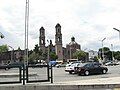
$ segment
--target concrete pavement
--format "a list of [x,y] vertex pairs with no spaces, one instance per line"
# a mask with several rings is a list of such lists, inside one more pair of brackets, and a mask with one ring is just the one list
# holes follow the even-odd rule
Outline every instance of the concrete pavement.
[[82,80],[72,81],[66,82],[68,81],[64,82],[59,82],[50,84],[52,83],[49,82],[45,83],[41,82],[43,83],[32,83],[24,85],[17,84],[5,85],[0,85],[0,90],[120,90],[120,77],[112,77],[110,78],[104,78],[96,79]]
[[[19,75],[19,73],[0,73],[0,77],[18,77]],[[37,76],[37,73],[35,72],[31,72],[30,71],[29,76]]]
[[[25,85],[19,84],[8,84],[10,85],[6,84],[2,85],[2,83],[0,86],[0,90],[120,90],[120,77],[110,77],[108,78],[104,78],[92,79],[84,80],[80,80],[60,82],[54,82],[51,84],[50,82],[46,82],[42,83],[44,82],[34,83],[30,83]],[[15,74],[17,73],[10,73],[14,75]]]
[[75,80],[71,81],[61,82],[58,82],[58,84],[66,84],[79,85],[93,85],[106,84],[120,84],[120,77],[111,77],[109,78],[101,78],[95,79],[81,80],[73,81]]

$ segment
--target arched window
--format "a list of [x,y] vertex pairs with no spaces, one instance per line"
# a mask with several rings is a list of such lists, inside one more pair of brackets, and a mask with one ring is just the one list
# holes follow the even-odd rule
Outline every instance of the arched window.
[[60,32],[60,29],[58,27],[58,32]]
[[60,41],[60,37],[58,37],[58,43]]
[[43,44],[43,40],[41,40],[41,44]]

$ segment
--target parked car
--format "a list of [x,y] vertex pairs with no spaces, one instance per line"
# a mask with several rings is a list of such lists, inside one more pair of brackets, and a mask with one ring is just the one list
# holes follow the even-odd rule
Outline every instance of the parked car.
[[47,66],[47,63],[39,63],[35,64],[28,65],[31,66],[33,68],[42,68]]
[[110,66],[119,65],[115,62],[111,61],[112,62],[105,63],[105,66]]
[[61,63],[56,65],[57,68],[64,67],[66,66],[66,63]]
[[79,75],[88,75],[92,74],[103,73],[104,74],[108,72],[108,68],[101,65],[102,64],[91,62],[92,63],[88,62],[90,63],[84,63],[80,64],[76,67],[75,68],[75,72]]
[[67,72],[69,72],[69,74],[75,73],[75,67],[79,65],[81,63],[74,63],[70,65],[66,65],[65,70]]
[[118,60],[117,65],[120,65],[120,61],[119,62]]
[[13,63],[9,63],[7,66],[7,67],[12,68],[13,68],[17,66],[22,66],[23,68],[24,63],[22,62],[11,62]]
[[0,66],[0,70],[1,69],[7,70],[10,69],[7,64],[1,64]]

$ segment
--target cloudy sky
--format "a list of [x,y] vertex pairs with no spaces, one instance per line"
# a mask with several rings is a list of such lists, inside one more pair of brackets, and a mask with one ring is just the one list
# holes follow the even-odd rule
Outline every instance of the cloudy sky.
[[[45,29],[46,39],[46,45],[48,45],[47,40],[52,40],[54,45],[55,43],[55,39],[54,41],[55,35],[55,26],[58,22],[62,26],[61,33],[62,31],[63,44],[64,48],[71,40],[72,35],[73,36],[75,37],[75,41],[81,45],[82,50],[86,49],[89,50],[98,50],[102,45],[101,39],[107,38],[103,41],[104,46],[111,48],[111,44],[113,44],[113,49],[116,50],[120,50],[120,45],[119,32],[118,32],[112,29],[115,28],[120,29],[120,0],[29,0],[30,5],[29,10],[29,49],[33,49],[35,45],[35,44],[39,44],[39,30],[42,25]],[[15,49],[16,49],[21,46],[21,49],[24,49],[24,39],[25,33],[24,35],[25,29],[25,0],[0,0],[0,32],[4,33],[5,38],[0,40],[0,45],[2,44],[6,44],[11,46]]]

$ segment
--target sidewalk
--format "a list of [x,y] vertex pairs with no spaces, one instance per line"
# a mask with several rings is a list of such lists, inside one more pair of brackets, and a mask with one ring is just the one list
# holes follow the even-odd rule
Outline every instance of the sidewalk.
[[76,85],[94,85],[107,84],[120,84],[120,77],[112,77],[108,78],[100,78],[96,79],[82,80],[72,81],[60,82],[55,84],[65,84],[69,85],[67,84]]
[[0,90],[120,90],[120,77],[112,77],[108,78],[100,78],[96,79],[80,80],[74,81],[58,82],[49,83],[51,82],[34,83],[30,83],[25,85],[15,84],[4,85],[0,85]]
[[[53,84],[57,84],[68,85],[96,85],[100,84],[98,85],[103,84],[119,84],[120,86],[120,75],[119,77],[115,77],[103,78],[94,79],[82,80],[77,80],[73,81],[75,80],[71,81],[57,82],[53,82]],[[19,73],[4,73],[0,74],[1,79],[3,77],[18,77],[19,75]],[[29,73],[29,76],[37,76],[37,73],[33,72]],[[52,84],[50,83],[46,82],[49,84]],[[43,84],[45,83],[40,83]]]
[[[17,77],[21,74],[18,73],[0,73],[0,77]],[[30,71],[29,76],[37,76],[37,73],[35,72],[31,72]]]

